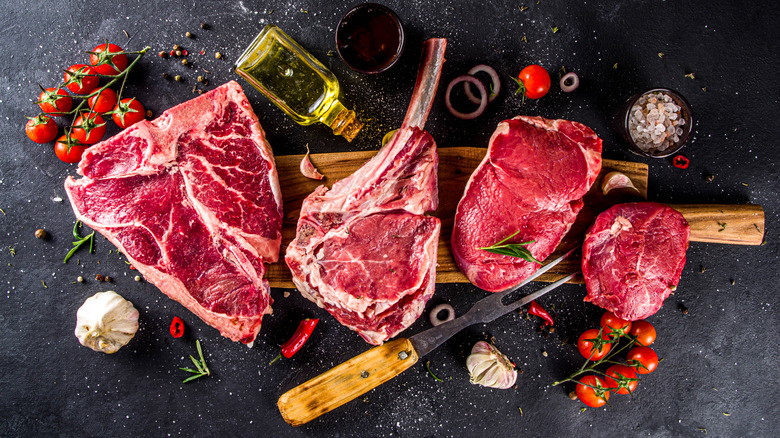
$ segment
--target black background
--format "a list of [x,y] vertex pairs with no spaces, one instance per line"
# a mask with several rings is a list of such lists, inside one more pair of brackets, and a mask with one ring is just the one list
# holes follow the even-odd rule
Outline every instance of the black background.
[[[778,278],[778,127],[780,9],[775,2],[698,1],[541,2],[386,1],[404,21],[408,44],[399,64],[378,77],[353,73],[335,55],[334,30],[340,16],[353,4],[310,0],[203,2],[163,1],[101,2],[90,0],[4,2],[0,9],[0,263],[0,436],[507,436],[770,436],[778,430],[778,321],[774,309]],[[352,145],[320,126],[300,127],[242,81],[276,155],[303,153],[307,143],[314,153],[377,149],[382,135],[400,124],[412,91],[422,40],[445,36],[449,42],[441,88],[477,63],[488,63],[500,72],[505,90],[477,121],[458,121],[446,111],[440,91],[426,126],[441,147],[485,146],[498,121],[520,114],[571,119],[590,125],[604,140],[604,158],[641,161],[650,164],[650,199],[674,203],[756,203],[766,209],[766,245],[750,247],[692,243],[679,289],[650,320],[659,331],[655,349],[663,359],[657,371],[643,379],[634,397],[612,397],[612,408],[580,410],[583,405],[566,397],[572,386],[552,387],[551,383],[573,372],[582,361],[572,344],[583,330],[597,326],[601,310],[582,301],[585,286],[567,285],[539,301],[556,312],[556,331],[548,339],[536,332],[537,322],[515,314],[462,332],[426,358],[443,383],[435,381],[420,364],[358,400],[295,430],[285,424],[274,405],[281,392],[367,349],[366,343],[293,290],[273,289],[274,315],[266,318],[253,350],[229,341],[147,283],[133,281],[134,274],[106,240],[98,236],[93,255],[81,250],[67,265],[61,262],[71,245],[74,217],[63,190],[63,180],[77,168],[58,161],[50,145],[35,145],[23,135],[24,117],[36,115],[37,84],[53,86],[61,81],[61,69],[86,59],[83,53],[108,38],[128,49],[153,48],[133,72],[125,94],[138,97],[155,114],[192,97],[197,74],[209,78],[208,89],[235,78],[231,65],[251,39],[269,22],[277,23],[340,78],[342,100],[368,123]],[[618,143],[609,125],[617,105],[639,90],[656,85],[676,89],[689,99],[697,119],[692,140],[682,151],[692,161],[687,171],[674,168],[668,159],[646,159],[631,154]],[[73,334],[78,307],[92,294],[112,288],[133,302],[141,314],[140,330],[130,344],[112,356],[81,348]],[[489,337],[523,370],[514,389],[493,390],[469,384],[464,360],[474,342]],[[529,63],[540,63],[556,78],[561,67],[578,72],[583,83],[575,93],[563,94],[555,83],[546,98],[521,104],[509,78]],[[294,358],[267,365],[302,317],[323,318],[309,343]],[[449,301],[460,315],[485,293],[470,285],[441,285],[427,308]],[[180,383],[197,338],[201,339],[213,376],[187,384]],[[155,55],[179,43],[190,52],[191,67]],[[187,335],[173,340],[167,327],[175,314],[186,320]],[[416,333],[430,326],[424,315],[404,335]],[[33,234],[37,228],[46,228],[51,238],[39,241]],[[161,78],[162,72],[185,77],[183,84]],[[114,277],[113,285],[94,281],[97,273]],[[73,284],[80,274],[88,281]]]

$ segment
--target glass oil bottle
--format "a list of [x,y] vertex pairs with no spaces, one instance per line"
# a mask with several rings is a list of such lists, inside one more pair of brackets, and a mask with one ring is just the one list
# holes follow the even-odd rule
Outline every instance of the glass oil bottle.
[[349,142],[355,137],[364,124],[356,118],[355,112],[348,109],[338,100],[339,86],[337,78],[322,64],[275,25],[269,23],[252,42],[236,62],[234,70],[301,125],[309,125],[319,121],[330,127],[335,135],[343,135]]

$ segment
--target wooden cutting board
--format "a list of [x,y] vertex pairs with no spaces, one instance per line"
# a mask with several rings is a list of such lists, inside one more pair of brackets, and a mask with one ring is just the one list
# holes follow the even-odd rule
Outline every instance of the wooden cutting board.
[[[352,174],[378,151],[362,151],[356,152],[317,154],[310,155],[311,161],[326,178],[321,181],[308,179],[301,174],[299,168],[303,155],[275,156],[282,194],[284,213],[280,261],[270,265],[266,277],[272,287],[293,288],[291,274],[283,260],[288,245],[294,238],[302,202],[320,183],[330,187],[334,182]],[[487,149],[470,147],[438,148],[439,162],[439,208],[431,214],[441,219],[442,225],[438,251],[437,283],[449,283],[468,282],[465,276],[459,271],[452,255],[450,243],[455,211],[469,177],[482,160]],[[753,245],[762,244],[764,231],[764,217],[762,207],[755,205],[671,205],[682,213],[691,226],[691,241]],[[648,181],[648,165],[641,163],[611,160],[603,160],[602,171],[589,193],[584,197],[585,205],[572,228],[551,258],[578,245],[595,215],[622,199],[603,196],[600,188],[603,176],[611,171],[618,171],[630,177],[643,199],[647,199]],[[540,281],[554,281],[579,270],[579,258],[560,263],[552,270],[539,277]]]

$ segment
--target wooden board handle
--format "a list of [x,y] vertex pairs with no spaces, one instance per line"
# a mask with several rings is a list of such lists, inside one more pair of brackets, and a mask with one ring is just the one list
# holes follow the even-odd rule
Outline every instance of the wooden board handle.
[[352,400],[391,379],[415,364],[420,359],[410,341],[405,338],[400,338],[373,348],[286,392],[278,400],[278,407],[285,421],[292,426],[302,425]]
[[761,206],[752,204],[736,205],[702,204],[688,204],[684,205],[668,205],[683,214],[691,228],[690,241],[748,245],[761,245],[764,238],[764,212]]

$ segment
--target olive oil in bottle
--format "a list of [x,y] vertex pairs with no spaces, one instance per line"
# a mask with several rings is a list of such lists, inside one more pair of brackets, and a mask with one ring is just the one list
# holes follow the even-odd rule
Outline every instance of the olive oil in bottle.
[[319,121],[328,125],[336,135],[343,135],[349,142],[355,137],[364,124],[356,119],[355,112],[348,109],[338,101],[339,89],[338,79],[329,70],[275,25],[268,24],[252,42],[235,64],[234,70],[301,125],[309,125]]

